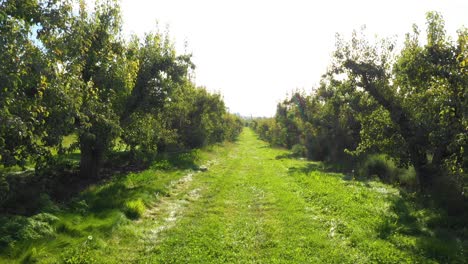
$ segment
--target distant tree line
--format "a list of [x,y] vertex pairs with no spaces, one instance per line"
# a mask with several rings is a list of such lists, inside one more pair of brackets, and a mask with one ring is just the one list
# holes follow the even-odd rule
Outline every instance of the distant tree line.
[[[114,150],[116,143],[122,143],[134,159],[170,149],[191,149],[226,140],[234,140],[241,131],[243,124],[241,120],[228,112],[221,96],[207,92],[204,88],[196,87],[190,77],[194,68],[190,54],[178,55],[167,33],[148,33],[142,40],[134,36],[128,41],[123,37],[121,14],[117,1],[97,1],[93,12],[88,11],[84,1],[34,0],[7,0],[0,3],[0,168],[23,167],[33,163],[37,171],[50,165],[55,156],[54,149],[60,155],[79,149],[80,155],[80,178],[96,179],[103,163]],[[62,144],[63,138],[74,134],[78,140],[69,146]],[[7,188],[8,184],[1,180],[0,188]]]
[[312,93],[296,92],[279,104],[274,118],[257,119],[252,125],[260,137],[275,145],[292,148],[294,153],[311,159],[344,164],[351,164],[350,169],[371,154],[382,153],[389,157],[399,167],[413,167],[415,172],[417,183],[421,191],[432,193],[444,191],[460,198],[467,195],[468,163],[468,31],[465,27],[458,31],[458,38],[454,41],[447,37],[442,16],[434,11],[427,14],[427,28],[426,43],[422,44],[420,33],[417,26],[413,26],[413,31],[406,35],[405,41],[401,50],[395,51],[395,42],[387,39],[370,42],[362,32],[354,32],[351,39],[346,41],[338,35],[330,69],[323,77],[320,86]]

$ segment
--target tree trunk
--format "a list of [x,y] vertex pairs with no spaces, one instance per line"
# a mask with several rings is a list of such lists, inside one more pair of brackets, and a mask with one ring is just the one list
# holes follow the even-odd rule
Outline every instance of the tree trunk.
[[104,155],[104,147],[96,143],[96,140],[91,140],[87,138],[82,137],[80,146],[81,155],[80,162],[80,177],[83,179],[98,179],[99,173]]
[[415,169],[416,175],[420,189],[421,192],[425,192],[433,190],[434,184],[434,176],[436,172],[431,168],[433,167],[428,164],[427,158],[424,153],[419,153],[417,154],[413,152],[412,154],[410,150],[410,152],[412,163]]

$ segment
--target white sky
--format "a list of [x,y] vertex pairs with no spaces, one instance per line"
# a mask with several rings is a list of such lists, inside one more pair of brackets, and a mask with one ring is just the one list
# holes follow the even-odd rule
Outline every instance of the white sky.
[[456,37],[456,30],[463,26],[468,26],[468,0],[437,0],[352,1],[324,0],[320,1],[292,0],[277,1],[273,0],[149,0],[121,0],[124,23],[125,34],[136,34],[140,36],[156,28],[156,20],[162,30],[167,25],[180,53],[184,52],[184,42],[188,41],[188,51],[193,53],[193,60],[196,65],[196,84],[223,94],[226,103],[231,112],[249,116],[273,116],[276,110],[276,104],[294,89],[299,88],[309,92],[319,83],[320,77],[326,71],[334,47],[335,33],[339,33],[349,37],[353,29],[358,29],[365,24],[369,35],[377,34],[382,37],[398,36],[401,44],[405,33],[411,31],[413,22],[417,24],[425,35],[425,12],[434,10],[441,12],[445,19],[447,32]]

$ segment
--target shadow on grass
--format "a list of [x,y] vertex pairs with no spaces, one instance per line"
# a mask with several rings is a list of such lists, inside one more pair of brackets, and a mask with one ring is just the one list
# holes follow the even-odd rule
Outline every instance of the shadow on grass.
[[[417,262],[421,261],[420,257],[440,263],[466,263],[466,252],[468,252],[468,232],[466,224],[468,221],[468,215],[466,210],[462,215],[453,216],[449,215],[445,209],[437,205],[437,198],[415,193],[410,193],[401,188],[399,192],[394,194],[387,194],[385,198],[390,205],[388,215],[382,218],[381,223],[377,226],[376,230],[378,238],[392,243],[396,248],[409,253],[414,256],[413,261]],[[316,163],[310,162],[302,166],[289,168],[289,174],[302,173],[309,175],[314,171],[329,173],[335,173],[340,172],[333,166],[328,166],[323,163]],[[363,183],[364,187],[373,188],[372,181],[379,181],[379,178],[356,178],[350,173],[343,173],[341,179],[348,181],[358,181]],[[281,159],[287,156],[280,156]]]
[[[23,253],[31,250],[31,245],[41,245],[49,242],[58,235],[61,241],[71,241],[75,238],[80,238],[91,234],[103,237],[110,234],[114,227],[127,220],[128,203],[140,199],[148,205],[159,195],[163,196],[168,194],[167,183],[173,177],[179,174],[171,172],[175,170],[198,169],[199,151],[195,150],[167,153],[161,153],[149,162],[144,164],[133,163],[125,160],[128,153],[120,153],[105,164],[100,177],[95,179],[83,179],[79,176],[77,162],[72,162],[79,160],[80,154],[68,154],[61,157],[66,162],[57,167],[53,166],[39,175],[32,171],[8,174],[8,184],[11,194],[7,197],[5,205],[0,203],[0,254],[6,254],[16,259]],[[46,223],[42,221],[33,221],[36,214],[43,215],[44,212],[51,213],[51,217],[59,216],[60,220],[56,223]],[[165,175],[160,180],[157,175]],[[161,170],[169,172],[155,172]],[[141,171],[148,168],[152,170]]]
[[[390,209],[393,213],[394,217],[385,218],[378,228],[380,238],[391,242],[398,248],[409,251],[440,263],[466,263],[466,257],[465,253],[468,248],[468,240],[466,226],[467,215],[456,216],[449,216],[445,211],[440,208],[431,206],[427,206],[427,201],[420,201],[425,198],[421,196],[410,195],[402,191],[400,196],[392,196],[388,198],[391,204]],[[407,236],[412,237],[415,241],[414,245],[410,243],[405,244],[403,240],[397,239],[402,236]]]
[[294,159],[293,155],[289,153],[285,153],[285,154],[278,155],[274,158],[277,160],[288,159]]
[[163,153],[157,156],[153,162],[151,166],[152,169],[169,170],[180,169],[184,170],[187,169],[191,169],[196,170],[200,167],[196,164],[199,160],[199,150],[190,150],[188,151],[184,151]]
[[[298,167],[290,167],[288,172],[293,173],[300,172],[309,175],[311,172],[316,171],[327,173],[331,173],[341,176],[342,180],[347,181],[358,181],[363,183],[366,187],[371,188],[370,182],[381,181],[377,175],[370,177],[359,177],[354,169],[351,161],[347,161],[339,163],[335,162],[313,161],[309,160],[304,166]],[[276,155],[276,159],[298,159],[295,157],[291,154]]]
[[[305,166],[297,167],[291,167],[288,169],[289,173],[295,173],[299,172],[308,175],[314,171],[324,172],[329,173],[342,173],[342,171],[341,171],[334,166],[331,165],[326,163],[320,162],[313,162],[311,161],[304,165]],[[294,157],[289,154],[285,154],[283,155],[277,156],[276,159],[293,159],[296,157]],[[349,177],[349,175],[344,175],[343,178],[345,178]]]
[[[185,170],[187,169],[198,170],[199,150],[181,150],[183,151],[160,153],[153,157],[144,157],[145,162],[141,162],[130,158],[131,154],[128,152],[117,152],[110,155],[104,163],[98,178],[91,179],[80,177],[78,171],[79,167],[80,153],[74,153],[65,154],[59,157],[48,167],[40,172],[36,172],[33,170],[7,173],[5,178],[8,188],[8,193],[3,193],[0,202],[0,214],[16,214],[28,216],[38,213],[42,205],[39,196],[46,195],[56,202],[65,203],[92,184],[98,184],[107,182],[113,179],[119,179],[131,173],[136,173],[141,172],[149,168],[156,170],[162,170],[166,171],[175,170]],[[113,191],[120,193],[119,186],[115,185]]]
[[197,163],[199,160],[199,150],[195,149],[193,150],[184,150],[159,153],[155,155],[142,155],[136,156],[129,152],[118,152],[114,153],[108,158],[103,167],[100,174],[100,181],[112,178],[116,176],[119,177],[131,173],[137,173],[148,169],[168,171],[173,170],[185,169],[199,170]]
[[91,212],[98,213],[110,209],[123,209],[125,202],[135,199],[143,194],[154,193],[158,193],[164,195],[165,191],[160,188],[151,187],[146,185],[141,185],[129,187],[122,181],[113,183],[106,186],[100,190],[96,191],[85,192],[80,198],[86,201],[88,205]]

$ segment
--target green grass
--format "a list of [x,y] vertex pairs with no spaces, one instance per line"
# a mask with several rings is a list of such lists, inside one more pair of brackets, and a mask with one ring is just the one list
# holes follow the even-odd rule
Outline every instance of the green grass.
[[[377,181],[368,180],[356,181],[349,175],[323,172],[324,164],[289,158],[288,151],[268,147],[267,143],[259,140],[251,130],[246,129],[235,144],[219,145],[177,158],[159,159],[148,171],[117,176],[106,184],[90,187],[72,202],[67,210],[55,213],[59,220],[51,224],[55,227],[55,235],[29,242],[19,241],[14,247],[3,252],[0,262],[13,263],[21,261],[47,263],[63,262],[74,263],[182,263],[466,263],[468,246],[466,222],[458,218],[459,223],[448,218],[442,211],[420,206],[413,195]],[[126,209],[135,201],[140,211],[138,220],[132,220],[125,216]],[[197,165],[207,164],[208,172],[196,172]],[[147,208],[143,213],[140,206]]]
[[140,262],[172,263],[385,263],[464,263],[467,249],[466,236],[446,228],[431,226],[442,216],[440,212],[419,208],[395,188],[375,181],[350,181],[346,175],[321,172],[322,164],[285,158],[287,153],[283,150],[268,148],[266,143],[259,141],[250,130],[245,130],[235,148],[225,157],[221,157],[216,165],[194,183],[194,188],[202,188],[201,198],[190,206],[175,226],[164,233],[164,238]]
[[[164,197],[169,192],[171,183],[186,175],[190,170],[182,166],[190,163],[189,158],[204,160],[203,154],[196,151],[192,153],[185,153],[179,154],[184,163],[177,167],[169,161],[177,157],[172,155],[169,160],[160,159],[153,164],[152,168],[139,173],[132,173],[117,175],[106,183],[91,186],[67,204],[52,212],[53,216],[59,219],[51,224],[40,219],[36,221],[34,217],[0,216],[0,263],[28,263],[32,262],[47,263],[53,263],[62,262],[66,260],[71,263],[82,263],[72,257],[78,253],[84,256],[93,256],[92,259],[99,259],[95,251],[100,251],[113,245],[112,238],[116,233],[124,238],[127,229],[132,229],[132,219],[139,217],[145,212],[145,204],[152,204],[157,203],[160,197]],[[163,168],[157,164],[169,162],[169,165]],[[113,254],[119,254],[118,247]],[[108,258],[104,254],[101,259]]]

